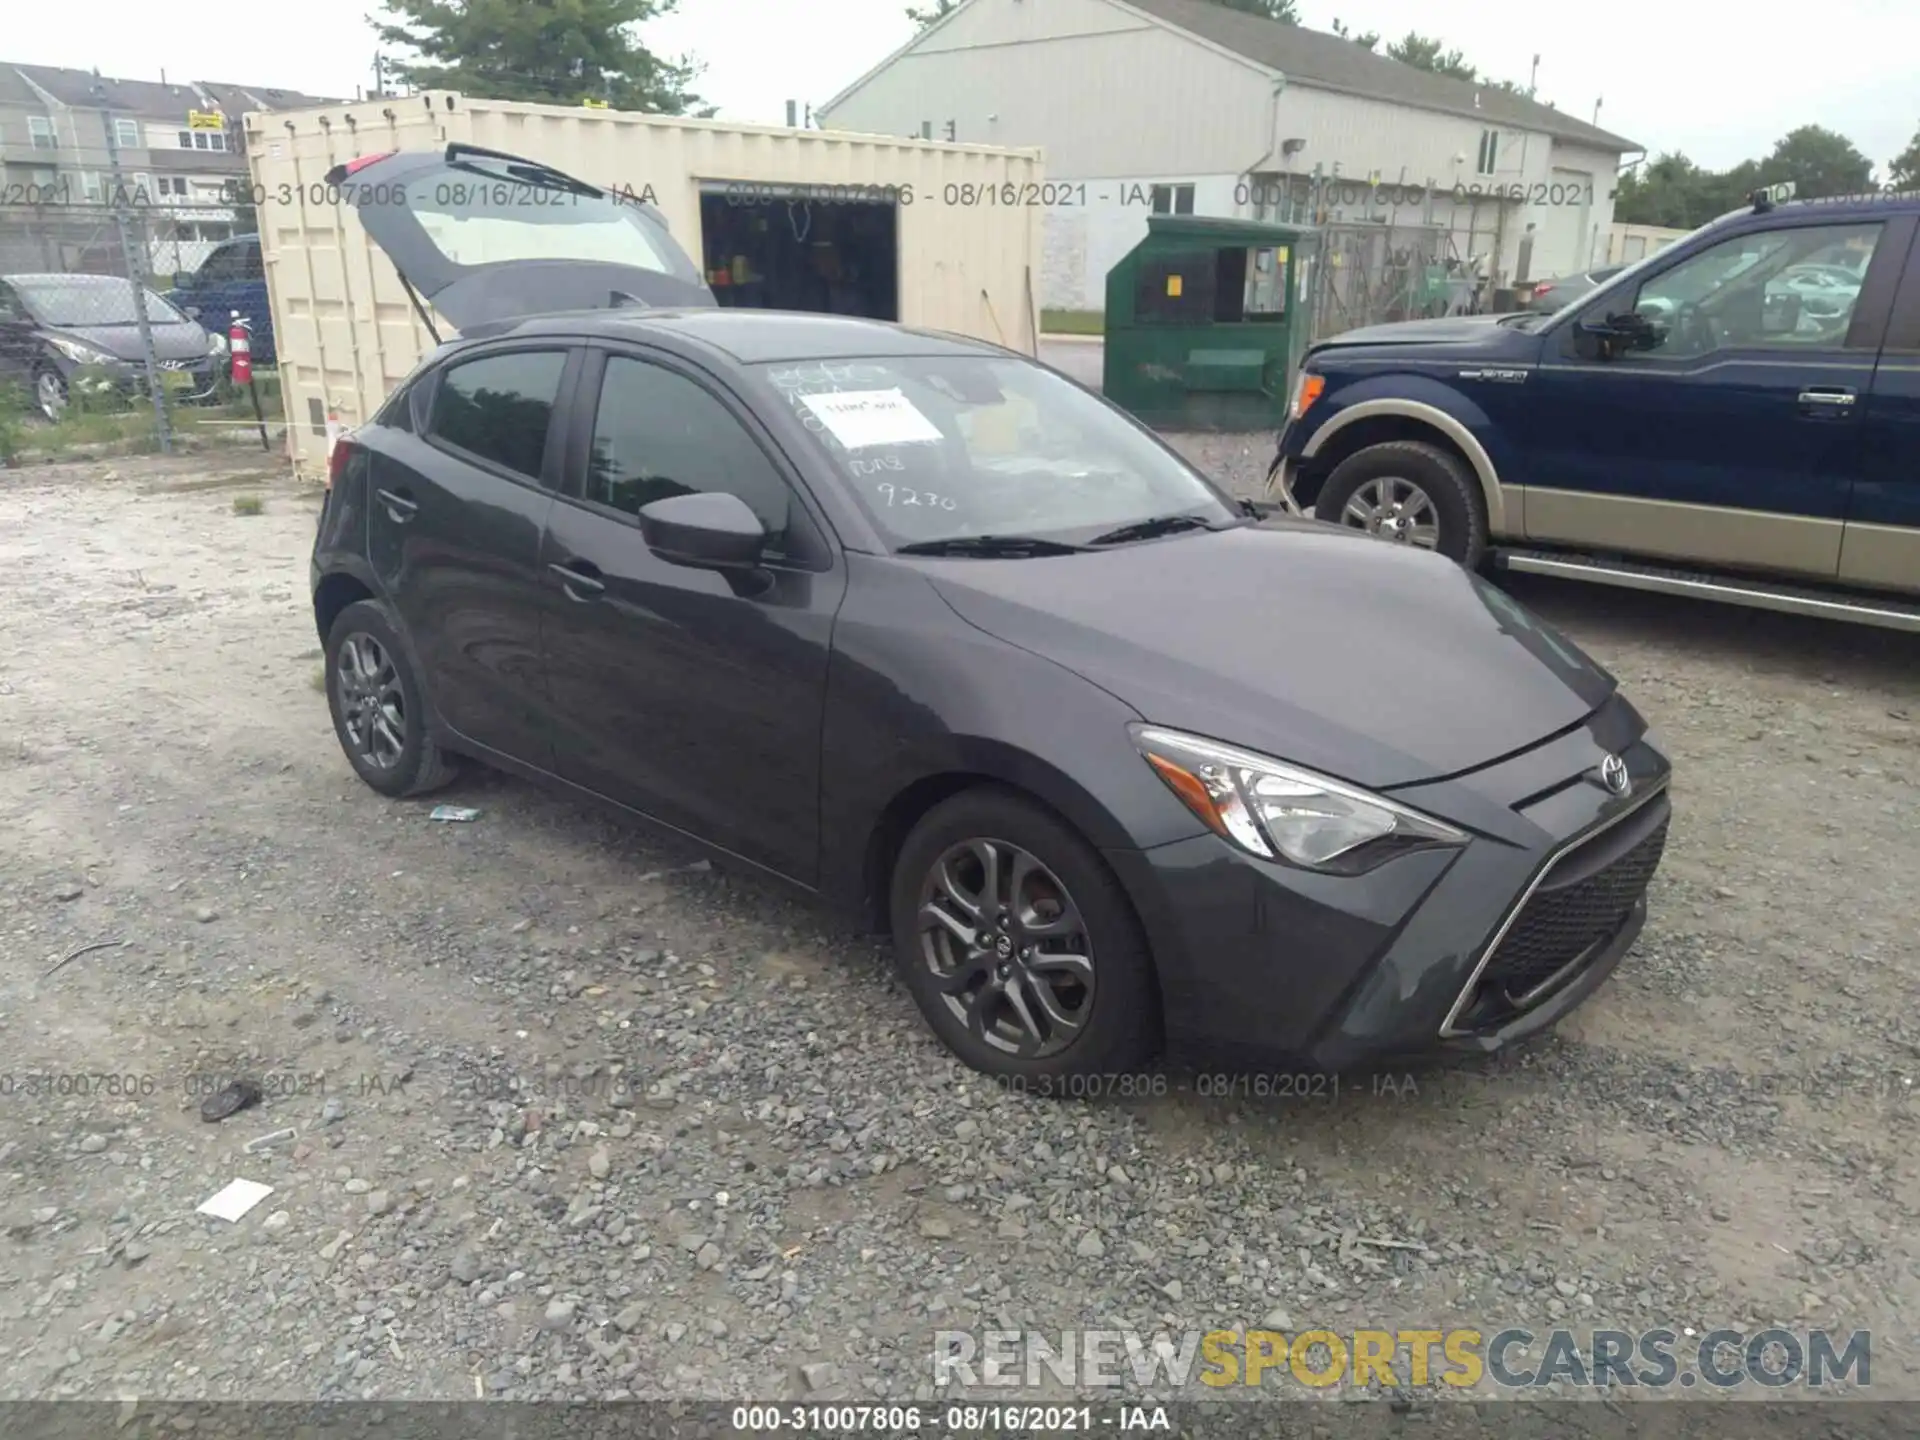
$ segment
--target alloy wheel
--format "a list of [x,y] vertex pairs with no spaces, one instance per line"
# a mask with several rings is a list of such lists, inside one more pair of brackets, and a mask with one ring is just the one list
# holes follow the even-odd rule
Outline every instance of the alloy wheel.
[[1439,518],[1431,497],[1418,485],[1402,477],[1371,478],[1359,487],[1343,508],[1341,519],[1343,524],[1389,540],[1429,549],[1437,548],[1439,540]]
[[42,413],[49,421],[58,422],[65,410],[68,399],[65,386],[58,376],[49,371],[41,371],[36,383],[36,399]]
[[338,649],[335,667],[343,729],[350,748],[370,765],[386,771],[400,763],[408,736],[406,704],[396,664],[380,642],[361,631],[347,636]]
[[1063,882],[1037,856],[1001,839],[974,838],[950,847],[932,866],[922,882],[918,913],[921,953],[947,1007],[977,1039],[1009,1055],[1028,1060],[1052,1057],[1076,1041],[1091,1016],[1095,984],[1094,956],[1086,922]]

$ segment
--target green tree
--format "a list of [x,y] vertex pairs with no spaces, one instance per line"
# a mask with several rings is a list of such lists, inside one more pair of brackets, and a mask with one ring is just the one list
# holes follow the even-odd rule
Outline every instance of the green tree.
[[1341,38],[1350,40],[1365,50],[1374,51],[1378,45],[1381,38],[1378,32],[1370,31],[1357,36],[1352,34],[1347,26],[1340,19],[1334,19],[1331,28],[1333,33]]
[[446,88],[489,99],[575,105],[587,98],[606,101],[615,108],[664,114],[711,116],[714,112],[691,90],[701,68],[686,59],[670,60],[647,50],[632,33],[633,27],[673,11],[678,0],[383,0],[385,17],[372,17],[382,43],[406,48],[419,58],[394,62],[391,70],[402,83],[417,88]]
[[1468,81],[1479,79],[1476,67],[1467,63],[1462,52],[1457,49],[1445,51],[1442,40],[1410,31],[1402,40],[1389,44],[1386,52],[1389,57],[1414,67]]
[[1295,0],[1211,0],[1227,8],[1254,14],[1285,24],[1295,25],[1301,23]]
[[932,4],[922,7],[909,7],[906,13],[917,27],[924,29],[953,11],[961,0],[933,0]]
[[1905,150],[1889,162],[1888,189],[1895,191],[1920,190],[1920,130],[1916,130],[1914,137]]
[[1760,185],[1793,181],[1797,198],[1812,199],[1874,191],[1872,162],[1844,136],[1817,125],[1803,125],[1786,134],[1759,166]]

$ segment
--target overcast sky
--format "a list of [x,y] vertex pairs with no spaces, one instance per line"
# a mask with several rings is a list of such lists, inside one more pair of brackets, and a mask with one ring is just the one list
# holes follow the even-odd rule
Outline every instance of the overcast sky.
[[[1750,7],[1727,0],[1480,0],[1474,5],[1435,7],[1430,0],[1301,0],[1307,24],[1328,29],[1334,19],[1393,38],[1413,28],[1440,35],[1488,74],[1524,81],[1537,51],[1539,96],[1584,119],[1602,97],[1601,124],[1656,151],[1677,149],[1716,169],[1764,152],[1789,127],[1814,122],[1843,132],[1881,168],[1920,128],[1920,0],[1825,0],[1817,6]],[[370,84],[376,43],[366,17],[379,0],[251,0],[182,9],[140,0],[83,0],[73,7],[0,0],[10,11],[0,46],[7,61],[91,68],[127,78],[201,79],[276,86],[345,97]],[[787,98],[822,103],[911,37],[902,0],[680,0],[678,12],[648,25],[643,36],[657,50],[695,56],[707,66],[700,89],[726,119],[781,123]]]

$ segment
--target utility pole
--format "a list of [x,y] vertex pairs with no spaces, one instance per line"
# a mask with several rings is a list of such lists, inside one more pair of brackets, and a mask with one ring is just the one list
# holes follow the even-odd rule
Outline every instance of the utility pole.
[[1602,107],[1603,97],[1596,99],[1593,112],[1592,125],[1598,126],[1600,112]]
[[385,90],[383,70],[383,57],[377,51],[373,63],[373,70],[374,88],[369,98],[376,99],[385,98]]
[[1527,96],[1532,99],[1537,89],[1537,75],[1541,57],[1536,53],[1532,58],[1532,65]]
[[131,283],[134,312],[142,351],[147,386],[155,416],[157,440],[162,454],[171,454],[171,433],[154,349],[152,331],[146,305],[147,258],[142,252],[146,243],[143,224],[136,244],[135,227],[128,217],[114,116],[107,106],[104,85],[96,68],[91,92],[99,104],[106,138],[112,196],[111,202],[126,269]]

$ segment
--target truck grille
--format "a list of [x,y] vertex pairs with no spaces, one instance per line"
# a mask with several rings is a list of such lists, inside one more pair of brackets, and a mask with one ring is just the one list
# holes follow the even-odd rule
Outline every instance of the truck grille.
[[[1481,975],[1483,991],[1502,995],[1509,1005],[1523,1003],[1533,991],[1618,931],[1645,893],[1662,858],[1670,822],[1669,812],[1661,814],[1656,824],[1618,853],[1588,856],[1579,848],[1559,861],[1516,916]],[[1595,845],[1614,838],[1602,835]]]

